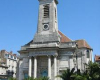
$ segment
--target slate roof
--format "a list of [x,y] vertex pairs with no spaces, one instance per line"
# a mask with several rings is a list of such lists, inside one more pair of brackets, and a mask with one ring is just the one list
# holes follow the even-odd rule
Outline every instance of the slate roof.
[[95,61],[100,61],[100,55],[95,55]]

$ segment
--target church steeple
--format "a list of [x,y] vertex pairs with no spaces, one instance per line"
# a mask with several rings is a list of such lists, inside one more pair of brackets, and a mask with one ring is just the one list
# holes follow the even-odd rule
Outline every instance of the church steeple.
[[52,41],[57,42],[61,39],[59,39],[58,28],[57,13],[57,7],[58,1],[56,0],[38,0],[39,2],[39,12],[38,21],[37,32],[34,38],[33,42],[54,42]]

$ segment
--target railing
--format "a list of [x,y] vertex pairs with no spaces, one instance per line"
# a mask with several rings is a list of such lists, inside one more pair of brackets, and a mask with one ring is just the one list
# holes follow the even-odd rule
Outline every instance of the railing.
[[59,70],[67,70],[69,68],[64,66],[59,66]]
[[[67,43],[62,43],[59,45],[58,46],[55,42],[55,45],[61,48],[75,48],[76,46],[76,42],[65,42]],[[23,46],[22,45],[21,50],[26,50],[28,48],[32,48],[33,46],[34,45],[35,48],[36,47],[40,47],[38,46],[42,47],[47,45],[47,44],[41,45],[35,45],[34,43],[33,45],[30,46]],[[53,45],[54,47],[54,43],[52,44],[53,43],[49,44],[48,44],[48,46]]]
[[76,46],[76,42],[68,42],[64,43],[61,43],[60,48],[73,48],[71,47],[75,48]]

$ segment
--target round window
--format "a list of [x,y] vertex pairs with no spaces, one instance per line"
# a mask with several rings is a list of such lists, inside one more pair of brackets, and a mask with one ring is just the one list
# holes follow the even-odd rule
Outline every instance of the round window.
[[44,26],[44,30],[48,30],[49,28],[48,24],[45,24]]

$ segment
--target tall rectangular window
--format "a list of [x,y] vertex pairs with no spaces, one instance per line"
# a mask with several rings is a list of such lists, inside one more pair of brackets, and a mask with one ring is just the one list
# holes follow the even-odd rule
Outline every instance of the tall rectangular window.
[[49,4],[45,4],[47,5],[44,5],[44,18],[49,18]]
[[16,59],[16,57],[13,58]]
[[12,60],[13,58],[13,56],[11,55]]
[[90,54],[88,49],[87,52],[87,58],[90,58]]

